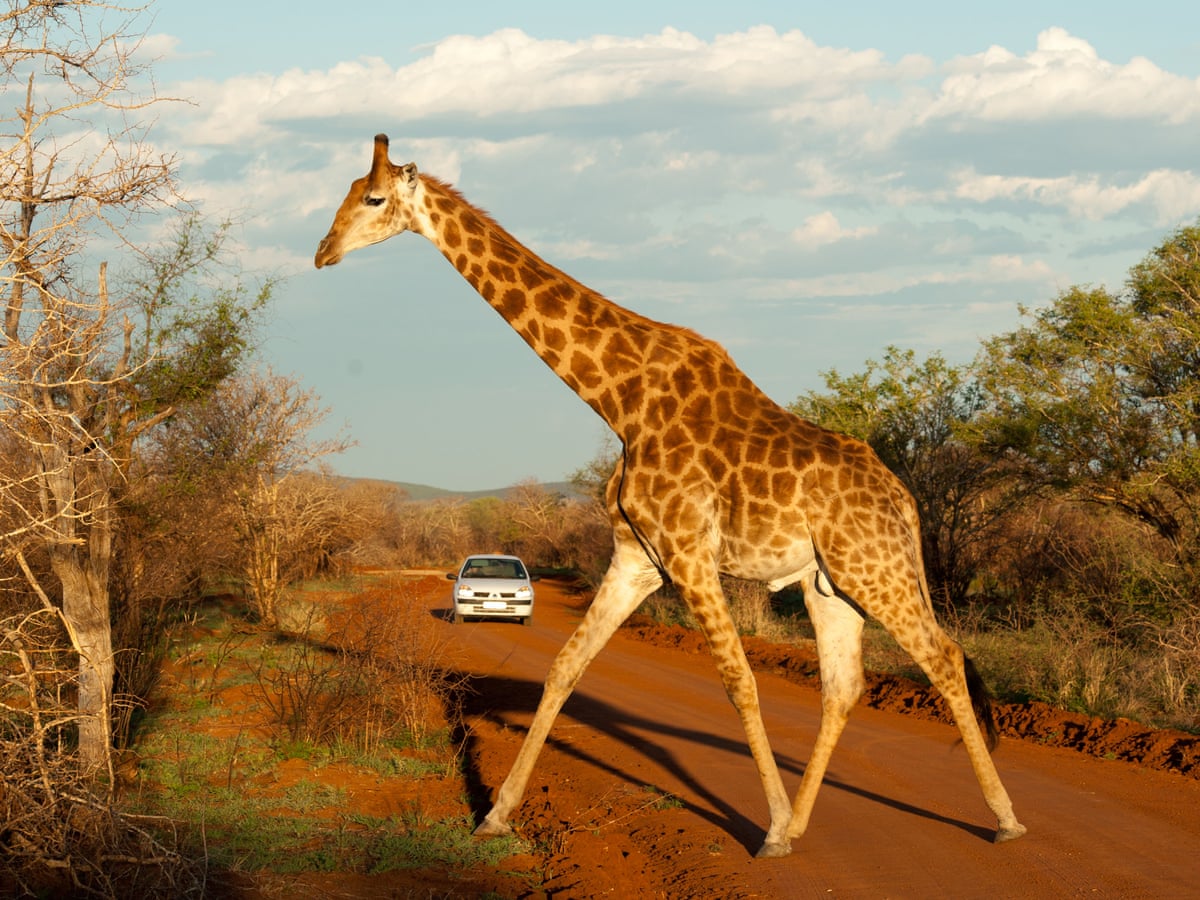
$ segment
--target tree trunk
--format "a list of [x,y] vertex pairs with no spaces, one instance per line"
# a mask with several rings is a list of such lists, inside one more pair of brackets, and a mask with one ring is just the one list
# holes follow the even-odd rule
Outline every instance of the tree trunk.
[[[111,696],[114,674],[114,664],[107,578],[101,578],[79,547],[68,547],[51,553],[52,569],[61,582],[63,594],[63,615],[71,631],[71,639],[79,656],[78,699],[77,705],[80,756],[88,766],[106,767],[111,743]],[[101,566],[107,572],[107,560]]]
[[79,658],[77,711],[80,756],[86,765],[107,767],[111,745],[111,705],[115,666],[112,639],[109,585],[113,527],[108,467],[105,462],[68,460],[46,474],[57,515],[59,541],[48,546],[51,566],[62,587],[62,612]]

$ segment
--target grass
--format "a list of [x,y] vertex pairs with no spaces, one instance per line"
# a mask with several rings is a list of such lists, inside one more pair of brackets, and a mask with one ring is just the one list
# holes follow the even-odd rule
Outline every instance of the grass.
[[485,841],[476,840],[472,835],[473,823],[469,818],[455,817],[428,819],[415,810],[404,815],[383,819],[361,816],[352,817],[353,821],[364,829],[362,843],[369,858],[373,860],[369,872],[379,873],[401,869],[440,867],[469,867],[477,865],[497,867],[507,858],[527,849],[521,839],[511,836]]
[[[476,842],[461,782],[461,751],[449,738],[453,727],[446,719],[416,727],[411,709],[400,716],[378,705],[370,709],[376,729],[370,739],[346,730],[307,738],[289,726],[328,699],[323,694],[347,682],[354,690],[337,696],[341,705],[352,705],[359,693],[411,703],[422,699],[421,709],[454,712],[454,705],[440,702],[436,693],[446,685],[435,664],[425,674],[406,662],[402,692],[393,690],[397,671],[365,655],[339,651],[318,643],[294,635],[287,642],[209,607],[191,620],[186,640],[178,641],[170,661],[177,689],[159,700],[141,725],[133,750],[140,758],[138,786],[121,800],[130,812],[167,824],[184,852],[203,861],[210,871],[294,873],[340,871],[367,873],[436,867],[459,874],[478,866],[498,867],[506,857],[529,851],[518,837]],[[399,816],[372,817],[354,813],[344,782],[349,777],[454,783],[431,785],[430,795],[458,797],[462,812],[447,813],[445,804],[427,807],[420,792]],[[377,620],[356,623],[366,638],[382,640]],[[435,677],[431,698],[418,698],[421,677]],[[280,701],[281,685],[293,686],[288,704]],[[379,725],[390,718],[398,723],[390,730]],[[309,587],[305,596],[316,599],[321,592]],[[434,646],[409,639],[407,646]],[[279,766],[288,762],[286,779]]]

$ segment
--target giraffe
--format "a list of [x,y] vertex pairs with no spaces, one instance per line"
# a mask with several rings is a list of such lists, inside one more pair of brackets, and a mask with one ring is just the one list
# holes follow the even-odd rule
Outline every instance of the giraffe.
[[[948,702],[987,804],[997,820],[996,843],[1024,834],[990,755],[996,740],[990,702],[970,660],[935,620],[924,575],[915,502],[899,480],[863,442],[819,428],[775,404],[739,369],[721,346],[685,328],[657,322],[615,304],[538,257],[448,184],[389,159],[387,135],[376,135],[370,171],[353,182],[314,258],[317,269],[337,263],[349,252],[410,230],[427,238],[561,379],[604,419],[622,443],[622,453],[605,491],[615,539],[612,561],[584,617],[550,666],[539,704],[516,759],[475,834],[493,836],[510,833],[509,816],[517,808],[554,720],[585,670],[625,619],[666,580],[674,584],[702,629],[729,697],[741,720],[767,800],[770,823],[757,857],[783,857],[805,830],[831,755],[864,685],[861,643],[865,615],[875,617],[916,661]],[[765,582],[773,592],[798,583],[816,633],[823,707],[815,744],[794,800],[790,803],[765,732],[754,679],[720,585],[720,573]]]

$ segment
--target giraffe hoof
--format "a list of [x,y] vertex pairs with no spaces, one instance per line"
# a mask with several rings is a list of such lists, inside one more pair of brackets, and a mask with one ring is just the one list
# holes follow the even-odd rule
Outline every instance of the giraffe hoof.
[[998,829],[994,838],[994,843],[1002,843],[1014,840],[1025,834],[1027,830],[1023,825],[1016,823],[1016,824]]
[[785,841],[783,842],[765,842],[756,854],[756,858],[760,859],[784,857],[790,854],[792,850],[790,842]]
[[512,833],[512,828],[506,822],[493,820],[487,818],[477,827],[473,833],[475,837],[484,838],[490,838],[506,836]]

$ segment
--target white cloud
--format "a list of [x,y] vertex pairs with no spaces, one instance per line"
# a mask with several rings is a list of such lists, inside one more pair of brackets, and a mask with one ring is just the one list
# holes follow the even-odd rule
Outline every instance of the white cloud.
[[1160,224],[1171,224],[1200,210],[1200,178],[1195,173],[1156,169],[1129,183],[1117,184],[1095,175],[1042,178],[1022,176],[983,175],[967,170],[956,173],[954,193],[957,197],[983,204],[996,200],[1028,200],[1045,207],[1060,207],[1071,215],[1099,221],[1138,205],[1145,205],[1152,209],[1155,221]]
[[[705,40],[672,28],[649,36],[540,40],[517,30],[444,38],[404,66],[363,58],[327,67],[168,86],[163,92],[197,101],[164,110],[165,145],[182,147],[185,192],[211,210],[247,211],[247,243],[262,242],[261,258],[283,268],[311,266],[311,252],[351,179],[366,173],[375,131],[391,133],[393,161],[415,160],[422,170],[453,182],[545,257],[651,315],[664,309],[681,322],[737,331],[746,316],[802,299],[840,298],[860,311],[872,302],[912,311],[914,333],[947,334],[929,292],[952,297],[969,321],[969,303],[1048,300],[1061,284],[1098,281],[1141,258],[1145,234],[1200,212],[1200,129],[1193,128],[1196,84],[1136,58],[1120,65],[1103,59],[1090,44],[1059,29],[1051,29],[1023,56],[998,47],[941,65],[917,55],[893,60],[876,50],[823,47],[801,32],[758,28]],[[887,326],[874,322],[855,338],[866,343]],[[364,269],[344,268],[337,279],[368,277]]]
[[136,50],[136,57],[141,63],[181,58],[178,49],[180,42],[179,38],[170,35],[160,34],[148,34],[139,41]]
[[949,269],[933,267],[922,261],[914,261],[914,265],[899,267],[894,266],[873,271],[843,272],[819,276],[755,280],[747,296],[766,302],[803,298],[838,298],[891,296],[903,292],[930,286],[991,287],[1001,284],[1018,285],[1051,285],[1061,280],[1061,276],[1046,260],[1026,258],[1018,255],[996,255],[983,258],[978,265]]
[[816,248],[848,239],[856,239],[877,233],[879,229],[874,226],[862,226],[850,229],[844,228],[833,213],[827,210],[805,219],[803,225],[793,230],[791,237],[793,241],[807,248]]
[[1091,45],[1059,28],[1051,28],[1039,34],[1036,49],[1023,58],[995,46],[983,53],[958,59],[950,63],[938,97],[925,114],[925,119],[961,117],[991,121],[1023,121],[1088,116],[1104,118],[1157,119],[1175,124],[1200,120],[1200,82],[1167,73],[1143,57],[1135,57],[1122,66],[1102,59]]
[[[215,143],[232,143],[285,122],[367,115],[399,122],[438,116],[494,116],[607,106],[638,98],[687,98],[691,103],[701,96],[736,96],[755,106],[777,104],[786,118],[810,116],[806,102],[822,105],[828,112],[847,102],[846,85],[864,86],[920,78],[931,71],[931,61],[911,56],[890,64],[879,51],[821,47],[797,30],[781,34],[768,27],[759,27],[705,41],[673,29],[639,38],[600,36],[575,41],[539,40],[513,28],[480,37],[456,34],[436,43],[424,57],[398,69],[375,57],[344,61],[324,71],[290,70],[277,75],[245,75],[219,83],[198,79],[179,87],[198,104],[205,119],[204,140]],[[852,98],[844,115],[856,120],[871,116],[879,110]]]

